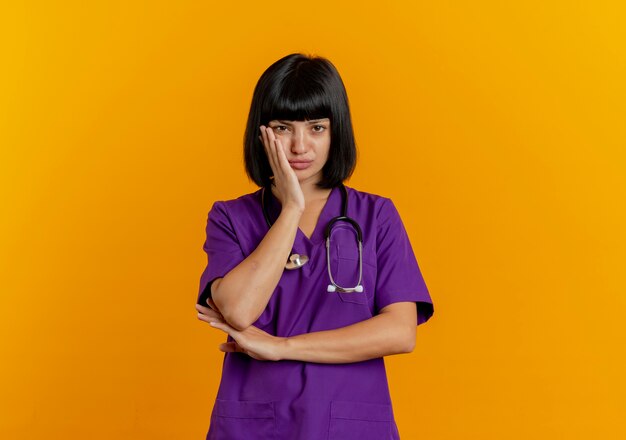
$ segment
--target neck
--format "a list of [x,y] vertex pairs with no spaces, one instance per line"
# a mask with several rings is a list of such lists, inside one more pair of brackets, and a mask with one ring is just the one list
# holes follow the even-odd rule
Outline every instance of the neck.
[[[318,181],[310,179],[299,182],[302,191],[304,196],[306,206],[313,202],[322,199],[326,200],[330,195],[332,189],[320,189],[314,184]],[[277,198],[276,195],[275,188],[273,185],[271,188],[273,196]]]
[[310,202],[321,199],[326,199],[330,195],[331,189],[321,189],[316,186],[314,182],[308,182],[304,181],[300,183],[301,189],[303,193],[305,201],[307,204]]

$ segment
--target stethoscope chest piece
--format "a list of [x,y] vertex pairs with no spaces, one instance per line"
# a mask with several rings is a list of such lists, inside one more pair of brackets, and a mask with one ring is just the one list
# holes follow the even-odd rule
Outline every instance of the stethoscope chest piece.
[[301,267],[308,262],[309,258],[305,255],[300,255],[296,253],[289,255],[289,259],[287,262],[285,266],[285,268],[289,270],[296,269]]

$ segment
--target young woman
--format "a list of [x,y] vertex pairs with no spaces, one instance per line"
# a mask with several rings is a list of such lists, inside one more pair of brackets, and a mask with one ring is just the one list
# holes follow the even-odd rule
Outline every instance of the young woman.
[[416,326],[428,320],[435,311],[399,213],[390,198],[356,190],[343,184],[356,167],[356,150],[347,96],[342,80],[333,64],[324,58],[291,53],[273,64],[260,77],[253,95],[244,141],[246,173],[261,189],[234,199],[215,202],[208,214],[204,248],[209,260],[200,280],[197,306],[198,318],[227,334],[221,380],[206,439],[345,440],[400,439],[393,413],[383,356],[411,352],[415,346]]

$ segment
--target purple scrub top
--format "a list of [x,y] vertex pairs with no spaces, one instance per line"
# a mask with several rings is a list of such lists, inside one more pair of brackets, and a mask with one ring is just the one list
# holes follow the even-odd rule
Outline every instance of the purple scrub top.
[[[352,363],[332,364],[288,360],[259,362],[243,352],[224,353],[221,381],[211,416],[207,440],[284,440],[380,440],[400,438],[394,418],[383,357]],[[310,239],[298,228],[292,251],[309,256],[309,262],[299,269],[285,270],[264,311],[253,325],[273,335],[283,337],[344,327],[373,317],[388,304],[403,301],[416,302],[418,325],[426,322],[434,312],[433,304],[399,214],[391,199],[347,187],[348,197],[347,215],[359,222],[363,235],[363,292],[329,293],[324,231],[330,219],[341,214],[342,191],[338,186],[332,189]],[[235,199],[215,202],[208,215],[204,248],[209,259],[200,279],[198,301],[205,306],[210,293],[210,282],[219,277],[223,277],[254,250],[269,230],[261,209],[261,189]],[[331,235],[330,262],[333,278],[339,286],[354,287],[358,280],[358,248],[355,231],[349,223],[341,221],[334,224]],[[281,210],[280,201],[271,196],[270,219],[274,224]],[[235,340],[228,334],[227,341]]]

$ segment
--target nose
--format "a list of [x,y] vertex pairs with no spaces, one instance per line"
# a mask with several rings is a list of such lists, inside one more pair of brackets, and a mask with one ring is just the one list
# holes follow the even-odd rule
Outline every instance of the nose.
[[308,139],[307,141],[306,129],[295,128],[294,133],[291,140],[291,145],[290,147],[293,154],[301,154],[307,151],[308,147],[307,148]]

